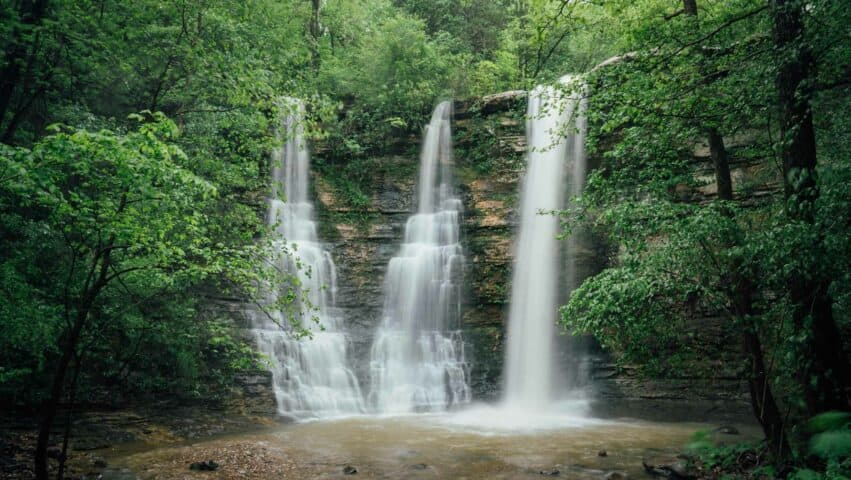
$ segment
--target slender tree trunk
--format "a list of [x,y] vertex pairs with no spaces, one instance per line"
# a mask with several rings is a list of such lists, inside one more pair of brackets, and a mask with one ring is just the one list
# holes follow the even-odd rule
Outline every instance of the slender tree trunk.
[[[790,219],[815,225],[815,204],[819,196],[816,169],[817,162],[815,132],[810,101],[810,93],[814,79],[814,60],[808,44],[804,41],[803,2],[791,0],[774,0],[774,39],[779,65],[776,81],[779,101],[781,137],[780,153],[782,158],[787,211]],[[803,333],[805,339],[798,368],[798,381],[803,389],[808,412],[811,416],[827,410],[844,410],[849,408],[847,388],[851,381],[848,362],[833,315],[831,298],[828,293],[830,279],[824,278],[813,268],[808,271],[794,272],[787,282],[793,307],[793,323],[797,331]]]
[[[749,278],[740,271],[742,266],[740,261],[736,261],[728,275],[728,281],[731,286],[730,297],[733,315],[743,328],[742,335],[743,349],[749,363],[748,382],[752,408],[779,464],[790,455],[791,450],[785,437],[783,419],[772,391],[764,359],[764,354],[756,325],[753,324],[753,285]],[[721,134],[717,128],[711,126],[707,131],[708,140],[717,188],[717,200],[731,202],[734,197],[728,154]],[[686,15],[698,17],[696,0],[683,0],[683,10]],[[737,236],[733,235],[728,241],[728,247],[732,248],[738,243]],[[724,208],[724,214],[732,218],[734,214],[731,209]]]
[[764,354],[758,333],[750,326],[746,326],[743,334],[744,348],[749,358],[750,368],[748,384],[752,408],[754,414],[761,426],[778,464],[782,465],[785,459],[789,458],[791,451],[785,434],[783,418],[772,392],[764,360]]
[[3,122],[7,113],[13,96],[21,79],[21,63],[27,56],[30,46],[24,39],[24,31],[39,25],[45,16],[48,5],[48,0],[29,0],[21,3],[20,14],[21,27],[13,29],[12,37],[4,54],[4,66],[0,71],[0,123]]
[[58,406],[63,395],[65,380],[69,365],[73,357],[80,335],[88,318],[88,310],[81,309],[76,316],[75,322],[65,339],[60,359],[57,365],[49,397],[43,406],[40,420],[37,443],[34,458],[35,475],[38,480],[48,480],[48,464],[47,451],[49,444],[51,430],[56,417]]
[[[743,327],[742,337],[744,350],[749,362],[748,382],[753,412],[759,422],[777,460],[779,465],[788,457],[791,451],[784,435],[783,418],[773,395],[764,359],[764,354],[757,329],[752,320],[753,312],[753,286],[747,275],[743,275],[739,270],[742,265],[737,261],[729,273],[728,279],[731,286],[731,301],[733,313]],[[708,133],[711,157],[713,162],[718,193],[717,198],[722,201],[730,201],[734,200],[729,164],[729,158],[721,135],[716,128],[710,128]],[[728,246],[733,247],[738,242],[732,237]],[[725,208],[725,214],[732,217],[733,211]]]
[[[70,363],[75,354],[82,333],[89,319],[89,314],[102,289],[108,284],[108,274],[111,262],[111,251],[115,238],[111,237],[106,244],[95,256],[91,271],[96,277],[91,284],[87,283],[84,294],[76,311],[75,319],[73,324],[65,336],[62,348],[62,354],[57,364],[49,397],[43,405],[34,460],[34,469],[37,480],[48,480],[48,464],[47,451],[52,427],[55,420],[59,404],[64,394],[65,380]],[[126,206],[126,196],[122,196],[119,212]]]
[[311,17],[309,27],[309,32],[311,36],[311,41],[310,48],[312,67],[318,71],[321,65],[321,61],[319,49],[319,45],[321,34],[320,12],[321,6],[321,0],[311,0]]
[[732,183],[727,152],[721,135],[715,127],[708,130],[708,138],[710,149],[710,154],[713,164],[717,188],[717,199],[722,200],[729,201],[733,200],[733,194]]
[[69,400],[67,408],[63,437],[63,441],[61,454],[57,476],[57,480],[63,480],[67,458],[67,454],[71,430],[74,406],[75,402],[79,376],[81,368],[82,354],[75,354],[76,363],[70,386]]

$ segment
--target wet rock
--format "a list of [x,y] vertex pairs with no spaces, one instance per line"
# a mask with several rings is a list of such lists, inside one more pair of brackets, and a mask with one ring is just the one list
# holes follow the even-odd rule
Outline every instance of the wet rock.
[[348,475],[353,475],[358,473],[358,470],[354,467],[350,465],[345,465],[342,470],[343,474]]
[[424,470],[428,468],[428,465],[427,465],[423,463],[418,463],[410,466],[411,469],[414,470]]
[[643,460],[642,464],[646,472],[651,475],[657,477],[679,480],[685,480],[697,478],[697,473],[688,458],[670,458],[647,460]]
[[481,111],[484,113],[491,113],[509,110],[517,104],[517,102],[525,99],[527,95],[526,90],[513,90],[485,96],[481,100]]
[[740,434],[739,430],[732,426],[724,425],[726,426],[721,426],[715,429],[715,432],[722,434],[729,435],[736,435]]
[[618,471],[610,471],[604,475],[605,480],[629,480],[629,476],[626,472]]
[[56,446],[52,446],[47,448],[47,456],[48,458],[57,460],[61,460],[63,456],[62,450],[60,447]]
[[[123,468],[119,470],[113,470],[109,469],[92,477],[98,480],[139,480],[135,473],[130,470],[126,468]],[[86,476],[85,478],[90,478]]]
[[105,459],[104,459],[100,457],[94,457],[92,460],[92,465],[97,468],[105,468],[109,465],[108,464]]
[[554,468],[550,470],[543,470],[539,472],[540,475],[554,477],[554,476],[558,476],[560,475],[560,471],[558,469]]
[[106,449],[111,447],[111,443],[108,442],[101,438],[96,438],[91,437],[87,438],[79,438],[73,440],[73,450],[78,451],[86,451]]
[[212,460],[206,460],[208,461],[196,462],[190,464],[190,470],[199,471],[214,471],[219,468],[219,464]]
[[605,450],[600,450],[597,455],[600,457],[607,457],[608,455],[607,451]]
[[671,471],[675,474],[675,478],[688,479],[692,479],[697,477],[697,473],[692,466],[691,462],[681,459],[674,462],[671,466]]

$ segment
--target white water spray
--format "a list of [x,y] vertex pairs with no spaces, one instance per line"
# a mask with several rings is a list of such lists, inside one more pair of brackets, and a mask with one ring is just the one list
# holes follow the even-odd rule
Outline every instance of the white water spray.
[[[294,289],[301,312],[298,319],[312,334],[312,338],[297,338],[287,326],[288,320],[279,312],[253,315],[254,331],[260,351],[270,359],[279,414],[296,418],[330,417],[363,412],[364,408],[362,396],[356,376],[348,367],[347,348],[349,342],[335,309],[336,269],[330,254],[319,244],[308,189],[310,159],[303,133],[304,104],[294,99],[287,99],[283,106],[291,111],[285,116],[279,131],[284,144],[272,154],[272,196],[269,201],[268,221],[276,236],[274,244],[282,250],[288,245],[294,256],[285,255],[278,259],[280,270],[296,277],[299,281],[271,287],[267,294],[271,303]],[[301,305],[300,298],[309,300]]]
[[[549,409],[560,394],[554,387],[557,383],[554,364],[555,328],[558,307],[564,287],[560,288],[561,242],[557,238],[559,231],[559,218],[545,212],[565,208],[565,199],[581,194],[587,167],[584,150],[585,120],[584,115],[585,103],[578,94],[565,94],[564,89],[550,86],[537,86],[529,95],[527,117],[527,170],[523,181],[520,205],[520,227],[515,246],[515,261],[507,337],[504,402],[508,408],[530,412],[538,412]],[[577,245],[569,241],[567,247],[567,288],[575,288],[577,280],[574,254]],[[561,83],[568,86],[572,77],[563,77]]]
[[461,304],[460,296],[464,259],[459,237],[460,231],[461,200],[456,197],[452,183],[451,102],[442,102],[435,108],[425,134],[421,156],[418,211],[408,219],[400,252],[389,263],[385,281],[385,303],[382,324],[376,334],[371,352],[370,370],[371,376],[370,404],[379,412],[390,413],[437,411],[470,401],[469,372],[459,327]]

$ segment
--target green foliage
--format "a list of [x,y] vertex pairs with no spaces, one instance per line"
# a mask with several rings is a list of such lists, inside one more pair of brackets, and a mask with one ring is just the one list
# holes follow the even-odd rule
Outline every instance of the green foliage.
[[851,432],[847,430],[842,431],[834,431],[824,432],[814,436],[810,441],[809,446],[810,452],[826,460],[834,460],[848,458],[851,454]]
[[[808,452],[827,463],[827,478],[848,478],[851,474],[851,415],[847,412],[838,412],[834,411],[823,413],[810,419],[806,424],[806,428],[812,435],[807,446]],[[807,475],[810,473],[800,473],[805,471],[799,470],[799,474]]]
[[593,334],[605,346],[623,355],[622,361],[650,364],[678,352],[687,352],[692,347],[686,334],[694,329],[688,324],[697,306],[718,310],[727,308],[728,285],[722,281],[731,269],[740,269],[745,273],[749,267],[741,264],[742,250],[722,247],[741,233],[738,225],[726,215],[736,207],[729,205],[707,207],[658,199],[652,202],[621,200],[611,204],[594,219],[593,228],[609,237],[609,243],[623,245],[616,264],[584,282],[572,294],[569,303],[561,309],[562,321],[569,330]]
[[[247,345],[203,307],[210,290],[251,300],[261,296],[265,284],[293,285],[287,274],[264,267],[290,252],[257,240],[265,231],[263,216],[269,150],[274,146],[273,127],[281,94],[310,97],[315,75],[305,69],[311,60],[303,22],[311,13],[306,1],[135,2],[125,5],[72,1],[48,2],[48,8],[26,20],[34,1],[5,5],[0,19],[4,56],[0,72],[9,101],[0,112],[0,236],[4,254],[0,254],[0,306],[4,335],[0,357],[0,395],[3,401],[40,401],[53,374],[77,315],[86,318],[73,368],[82,364],[81,397],[96,395],[100,387],[144,393],[163,391],[209,395],[230,375],[256,360]],[[301,317],[292,311],[302,303],[290,291],[272,308],[285,310],[290,321]],[[102,266],[107,265],[104,286],[91,280]],[[328,112],[329,102],[319,102],[316,113]]]
[[[717,468],[728,470],[737,465],[742,455],[754,452],[759,447],[749,443],[719,444],[713,440],[711,432],[703,430],[694,433],[687,446],[687,450],[691,453],[698,456],[705,467],[711,470]],[[766,475],[771,479],[774,475]]]
[[808,420],[806,424],[807,431],[814,434],[840,430],[847,428],[851,422],[851,413],[845,412],[832,411],[820,414]]
[[796,468],[789,477],[800,480],[817,479],[830,479],[843,480],[851,478],[851,415],[847,412],[832,411],[823,413],[808,420],[805,425],[805,429],[812,434],[807,445],[806,452],[825,464],[824,472],[808,468]]
[[[188,170],[190,159],[176,144],[178,127],[158,112],[136,130],[122,135],[107,131],[68,130],[44,137],[32,149],[3,147],[0,157],[0,204],[3,208],[4,254],[0,259],[4,276],[3,305],[20,305],[3,317],[1,393],[7,398],[14,391],[18,399],[37,398],[67,335],[74,325],[81,325],[77,365],[89,366],[88,380],[100,384],[116,384],[132,391],[150,392],[162,390],[198,392],[207,382],[223,382],[253,361],[253,354],[217,320],[197,315],[198,297],[185,295],[201,284],[213,281],[242,282],[247,287],[276,273],[260,268],[254,259],[264,253],[262,244],[233,251],[222,242],[216,218],[209,216],[218,203],[217,187]],[[133,116],[142,123],[143,115]]]
[[[469,109],[468,113],[470,117],[463,128],[454,130],[454,137],[455,155],[462,169],[467,169],[471,170],[470,174],[481,175],[516,174],[522,167],[523,157],[499,139],[506,134],[518,134],[522,131],[520,125],[524,124],[523,119],[524,109],[521,101],[504,116],[481,115],[479,104],[473,104]],[[464,181],[464,171],[458,175]]]
[[[590,90],[588,149],[601,166],[588,178],[586,190],[575,207],[563,213],[566,235],[576,228],[589,228],[612,245],[609,267],[580,286],[561,310],[563,326],[572,331],[592,334],[621,360],[656,368],[659,359],[686,354],[700,347],[689,334],[697,327],[689,323],[703,312],[725,313],[732,327],[757,333],[761,340],[771,386],[777,389],[793,425],[805,412],[804,391],[840,374],[834,370],[802,376],[812,363],[812,315],[800,325],[792,320],[796,306],[789,286],[797,281],[814,283],[823,279],[833,301],[833,316],[843,333],[849,332],[848,299],[849,225],[838,218],[848,218],[848,168],[847,125],[848,94],[833,87],[812,95],[818,143],[818,199],[804,207],[814,212],[813,219],[795,219],[794,210],[802,207],[795,195],[787,202],[779,186],[802,180],[783,177],[775,157],[789,145],[777,135],[777,84],[765,80],[778,78],[778,58],[795,54],[798,43],[787,52],[773,43],[773,6],[753,0],[716,3],[698,1],[698,17],[675,13],[680,2],[647,1],[637,2],[606,2],[596,14],[614,20],[606,27],[607,45],[614,45],[621,56],[589,72],[585,77]],[[806,35],[797,40],[816,50],[818,77],[809,79],[809,86],[836,85],[836,68],[828,58],[848,51],[847,39],[840,39],[837,18],[848,18],[831,2],[812,2],[805,11]],[[712,134],[722,137],[733,179],[733,199],[719,199],[711,184],[717,170],[705,146]],[[793,428],[784,431],[797,452],[819,447],[823,459],[844,452],[845,432],[820,433],[811,441]],[[827,472],[841,471],[841,461],[829,461]]]
[[333,118],[324,125],[329,135],[324,141],[331,149],[330,156],[343,161],[383,153],[393,138],[420,131],[436,101],[452,96],[452,68],[460,60],[448,50],[448,37],[431,38],[426,35],[424,21],[398,12],[385,11],[374,24],[369,26],[355,46],[323,63],[318,86],[323,91],[336,92],[336,97],[345,100],[348,105],[338,118]]

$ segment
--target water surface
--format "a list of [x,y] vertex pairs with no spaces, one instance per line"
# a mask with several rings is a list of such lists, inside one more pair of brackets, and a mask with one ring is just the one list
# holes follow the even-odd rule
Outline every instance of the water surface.
[[[285,425],[257,432],[226,436],[195,444],[164,447],[116,456],[110,464],[126,467],[141,478],[284,478],[291,479],[336,478],[437,478],[484,479],[543,478],[541,472],[559,471],[558,478],[603,478],[610,471],[623,471],[633,478],[644,478],[642,458],[671,458],[681,451],[696,431],[715,429],[715,424],[687,422],[658,422],[628,419],[596,419],[585,416],[553,413],[544,415],[522,414],[495,407],[481,406],[453,413],[394,416],[360,416]],[[188,463],[207,459],[216,460],[221,465],[217,472],[189,472]],[[743,435],[729,436],[728,441],[739,441],[756,436],[757,432],[751,425],[736,425]],[[356,468],[356,475],[344,475],[345,466]],[[604,457],[598,454],[602,449],[608,454]]]

